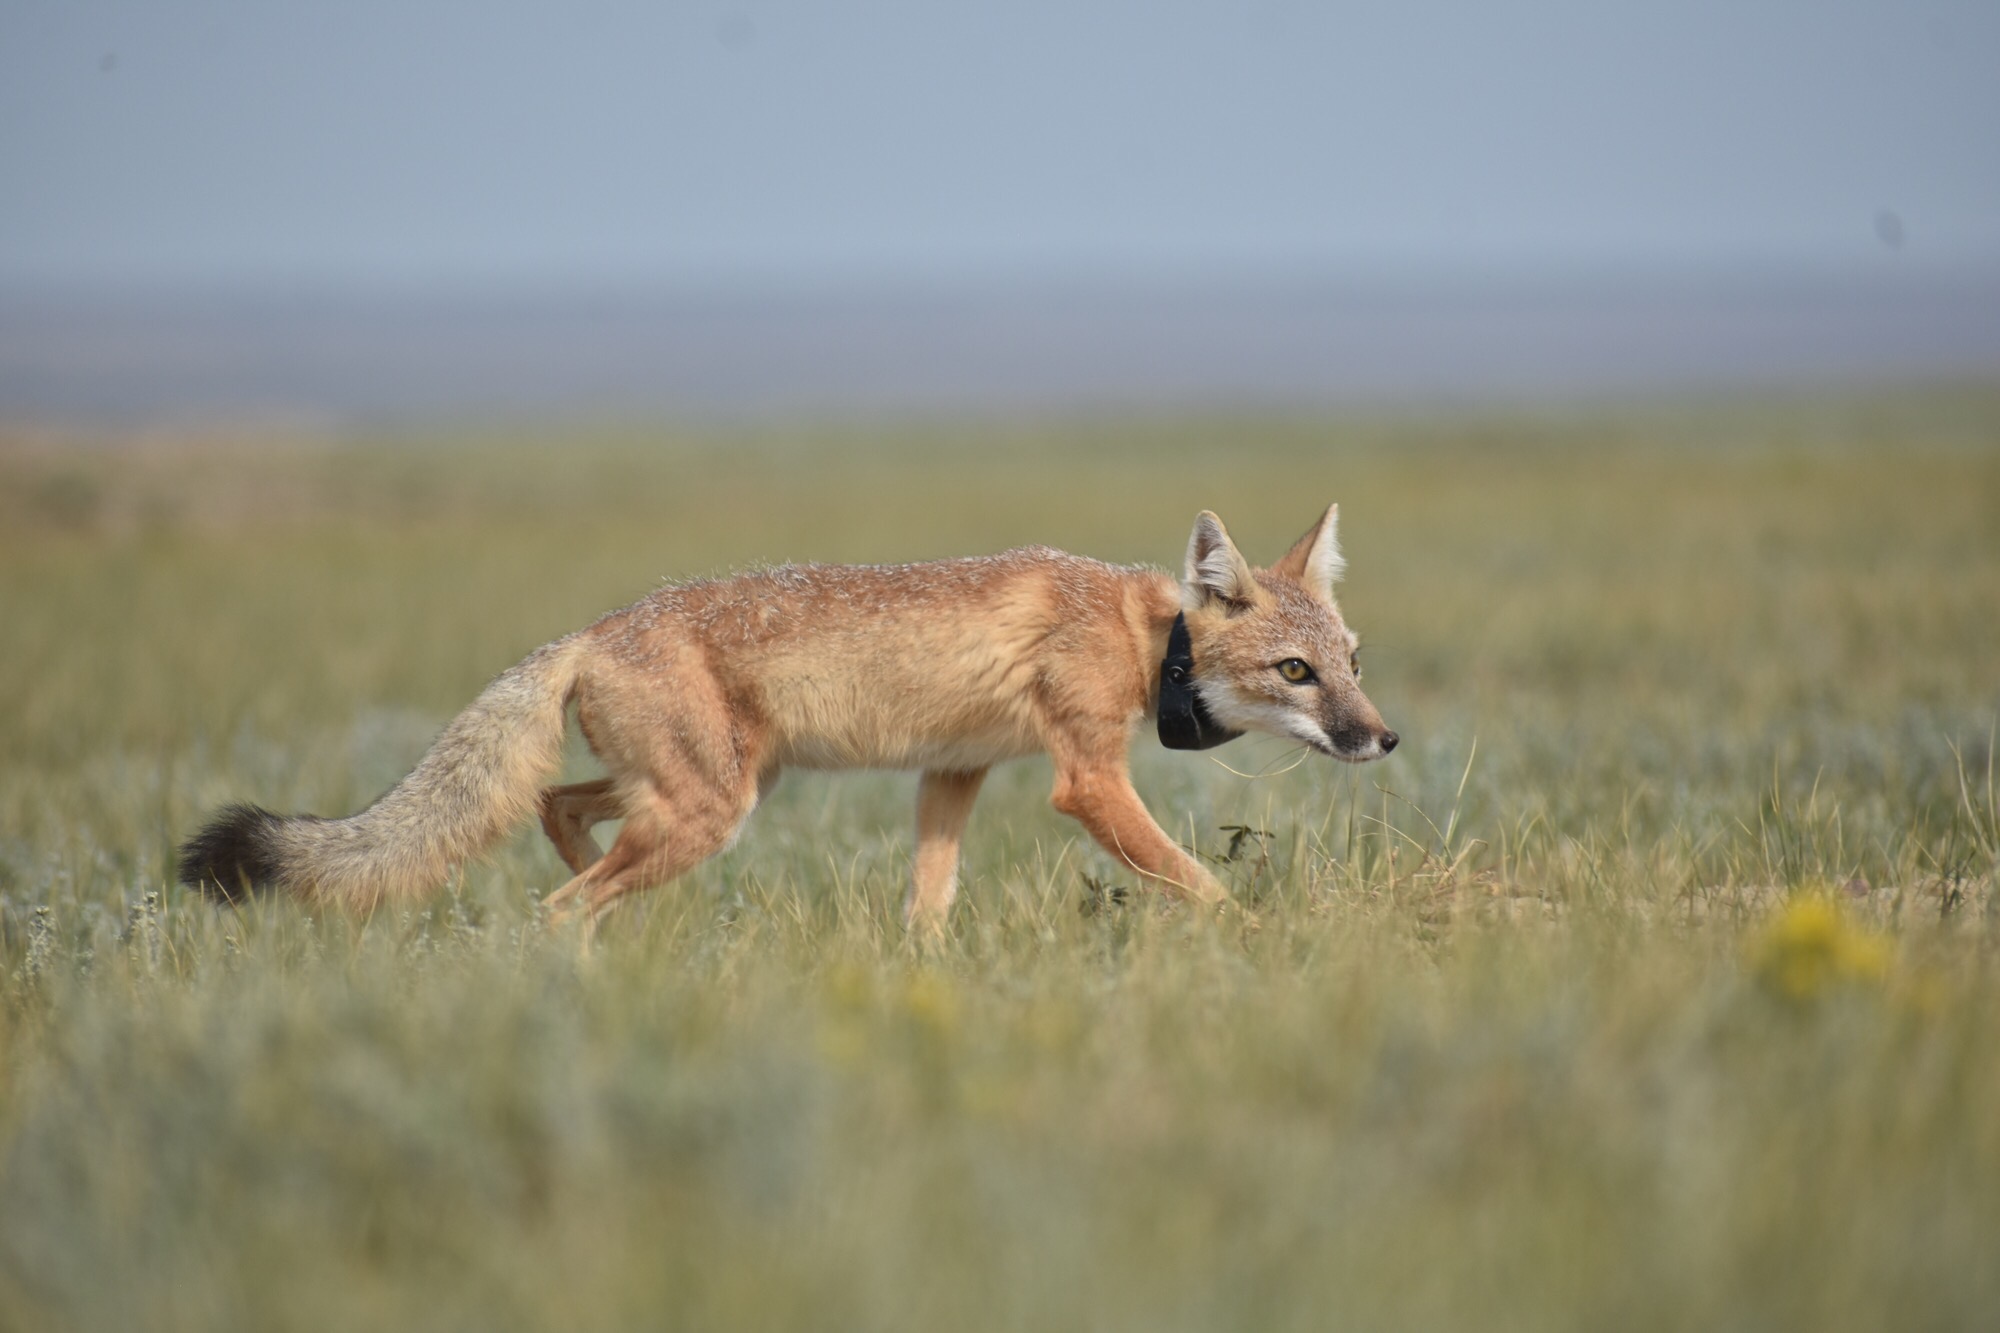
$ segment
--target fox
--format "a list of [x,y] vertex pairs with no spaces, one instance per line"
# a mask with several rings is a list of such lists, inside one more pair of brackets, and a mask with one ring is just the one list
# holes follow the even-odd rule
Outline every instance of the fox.
[[[533,814],[573,876],[543,903],[557,922],[581,913],[589,930],[620,899],[670,881],[731,845],[784,770],[917,770],[916,842],[902,920],[910,931],[942,929],[957,893],[960,843],[985,775],[997,763],[1047,753],[1055,770],[1051,803],[1145,885],[1173,899],[1218,906],[1228,898],[1222,883],[1155,822],[1132,785],[1127,755],[1148,717],[1169,747],[1200,750],[1253,730],[1293,740],[1321,755],[1356,763],[1387,757],[1400,740],[1360,688],[1359,638],[1345,624],[1333,591],[1344,570],[1335,504],[1272,566],[1251,567],[1213,511],[1197,515],[1179,580],[1162,568],[1111,564],[1041,546],[906,565],[793,564],[669,585],[537,650],[498,676],[448,725],[410,773],[367,808],[348,817],[282,816],[247,803],[225,807],[179,849],[180,882],[222,904],[273,891],[313,906],[365,911],[428,893]],[[544,787],[560,765],[572,707],[585,742],[606,771],[598,780]],[[594,826],[623,820],[608,850],[598,846]]]

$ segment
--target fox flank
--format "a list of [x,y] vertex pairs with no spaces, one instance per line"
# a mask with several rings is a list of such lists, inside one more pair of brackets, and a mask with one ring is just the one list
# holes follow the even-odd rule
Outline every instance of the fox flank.
[[[1190,707],[1211,729],[1206,745],[1250,729],[1290,739],[1354,763],[1386,756],[1398,742],[1358,685],[1357,644],[1332,596],[1342,568],[1334,506],[1270,568],[1249,566],[1214,513],[1202,512],[1189,539],[1183,578],[1032,547],[989,556],[897,566],[792,566],[670,586],[534,653],[495,679],[447,728],[411,773],[364,811],[344,819],[277,815],[248,804],[227,807],[180,849],[181,881],[225,902],[266,890],[362,910],[437,890],[460,865],[534,813],[575,876],[548,899],[557,912],[595,918],[620,897],[666,882],[728,846],[785,768],[920,770],[914,875],[903,915],[913,927],[940,927],[954,898],[960,838],[987,769],[1002,761],[1047,752],[1056,767],[1052,804],[1161,892],[1203,903],[1223,900],[1223,887],[1154,822],[1131,785],[1126,757],[1136,731],[1155,716],[1164,739],[1181,720],[1164,713]],[[584,737],[609,774],[592,782],[550,788],[572,705]],[[1192,665],[1177,655],[1173,709],[1162,709],[1162,665],[1183,634]],[[600,851],[591,829],[614,818],[625,821],[612,846]]]

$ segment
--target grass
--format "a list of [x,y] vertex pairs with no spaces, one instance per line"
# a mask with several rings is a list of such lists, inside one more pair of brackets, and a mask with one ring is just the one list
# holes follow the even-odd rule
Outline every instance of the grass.
[[[4,1328],[709,1327],[1120,1329],[1976,1327],[2000,1309],[1999,973],[2000,396],[1979,388],[1841,399],[1430,419],[1136,421],[689,433],[616,429],[447,438],[49,440],[13,435],[0,448],[0,1326]],[[1213,919],[1140,896],[1048,806],[1045,763],[997,771],[976,810],[950,939],[919,953],[893,924],[907,869],[912,778],[789,776],[736,848],[608,921],[589,957],[536,915],[562,869],[526,830],[423,909],[357,921],[271,905],[220,914],[171,885],[172,845],[223,800],[343,813],[394,780],[483,681],[539,643],[672,578],[783,558],[905,560],[1042,541],[1114,559],[1174,562],[1196,509],[1216,507],[1253,558],[1274,558],[1329,498],[1339,498],[1370,692],[1406,742],[1385,765],[1292,768],[1280,743],[1244,740],[1209,757],[1138,747],[1138,785],[1165,824],[1217,863],[1238,908]]]

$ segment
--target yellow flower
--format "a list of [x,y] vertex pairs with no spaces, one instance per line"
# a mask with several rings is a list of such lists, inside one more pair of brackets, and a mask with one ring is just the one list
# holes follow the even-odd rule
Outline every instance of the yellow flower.
[[1888,948],[1881,936],[1854,923],[1835,901],[1820,895],[1802,894],[1791,899],[1750,938],[1748,952],[1752,970],[1762,983],[1782,996],[1795,1001],[1810,1001],[1833,987],[1880,982],[1888,968]]

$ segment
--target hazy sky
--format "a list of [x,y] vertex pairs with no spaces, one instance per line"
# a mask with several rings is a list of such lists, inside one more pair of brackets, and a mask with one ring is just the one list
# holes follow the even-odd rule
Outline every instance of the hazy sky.
[[1021,273],[1433,272],[1756,264],[2000,267],[2000,5],[1990,0],[1677,0],[1673,3],[1259,4],[1036,2],[645,4],[160,2],[0,1],[0,284],[258,282],[406,284],[983,278]]

